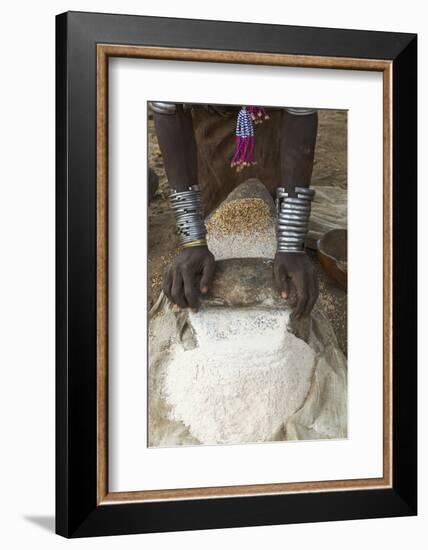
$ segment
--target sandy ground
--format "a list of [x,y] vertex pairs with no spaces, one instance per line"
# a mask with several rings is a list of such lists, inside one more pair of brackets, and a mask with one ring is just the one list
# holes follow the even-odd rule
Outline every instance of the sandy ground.
[[[176,253],[177,247],[174,218],[168,204],[169,189],[159,148],[154,130],[153,122],[150,118],[148,123],[149,163],[159,177],[159,187],[149,207],[149,308],[158,297],[162,282],[164,270]],[[346,189],[347,175],[347,138],[346,113],[339,111],[320,111],[313,176],[312,180],[314,185],[329,185],[336,186]],[[339,289],[319,265],[316,253],[309,253],[319,274],[320,286],[320,303],[333,326],[341,349],[346,355],[347,345],[347,294]]]

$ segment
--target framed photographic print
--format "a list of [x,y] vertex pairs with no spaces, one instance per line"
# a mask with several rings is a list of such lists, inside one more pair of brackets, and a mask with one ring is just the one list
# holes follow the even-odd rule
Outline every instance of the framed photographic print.
[[416,435],[416,131],[417,37],[410,34],[70,12],[56,16],[57,226],[56,529],[59,535],[74,537],[415,515],[417,510]]

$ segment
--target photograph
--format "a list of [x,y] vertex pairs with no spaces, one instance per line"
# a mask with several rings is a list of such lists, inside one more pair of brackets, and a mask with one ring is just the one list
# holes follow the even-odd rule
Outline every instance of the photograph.
[[148,443],[151,448],[181,446],[215,445],[337,439],[347,439],[347,200],[348,111],[297,106],[184,103],[154,100],[147,103],[147,174],[148,202]]

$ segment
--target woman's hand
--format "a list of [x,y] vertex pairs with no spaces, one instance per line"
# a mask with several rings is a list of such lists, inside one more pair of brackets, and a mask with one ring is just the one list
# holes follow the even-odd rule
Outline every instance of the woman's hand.
[[215,271],[215,262],[214,257],[206,246],[194,246],[196,247],[183,248],[175,258],[165,274],[163,285],[163,290],[170,300],[182,308],[191,308],[195,310],[199,309],[200,299],[200,294],[207,294],[212,283]]
[[274,261],[274,277],[277,288],[283,298],[286,299],[290,296],[290,282],[294,285],[297,296],[297,301],[293,310],[293,316],[298,319],[302,317],[310,314],[316,302],[319,292],[318,278],[314,268],[310,260],[306,254],[302,253],[297,253],[277,252]]

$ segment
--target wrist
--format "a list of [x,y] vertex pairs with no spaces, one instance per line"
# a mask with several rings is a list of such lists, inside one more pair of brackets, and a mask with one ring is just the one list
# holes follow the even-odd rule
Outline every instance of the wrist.
[[191,250],[198,251],[209,252],[208,245],[205,239],[200,241],[197,241],[186,243],[185,244],[180,246],[180,252],[193,251]]
[[289,256],[296,257],[306,256],[306,250],[304,249],[296,251],[287,251],[277,250],[276,255],[277,256],[281,257],[285,257]]
[[309,188],[295,187],[295,196],[291,197],[288,192],[280,186],[277,190],[276,206],[277,208],[277,252],[288,254],[304,254],[305,250],[305,242],[308,229],[311,207],[311,203],[313,199],[315,192]]
[[189,187],[183,191],[172,190],[170,196],[170,205],[174,212],[176,220],[177,233],[181,247],[206,246],[206,230],[203,213],[201,196],[198,186],[194,185]]
[[201,239],[198,239],[193,241],[187,242],[181,245],[181,249],[191,248],[196,247],[207,247],[207,242],[205,238]]

